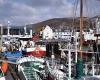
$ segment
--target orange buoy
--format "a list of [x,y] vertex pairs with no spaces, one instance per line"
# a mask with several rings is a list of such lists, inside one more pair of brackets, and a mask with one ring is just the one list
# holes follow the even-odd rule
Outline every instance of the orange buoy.
[[8,67],[8,63],[7,62],[3,62],[2,61],[1,68],[4,74],[7,72]]

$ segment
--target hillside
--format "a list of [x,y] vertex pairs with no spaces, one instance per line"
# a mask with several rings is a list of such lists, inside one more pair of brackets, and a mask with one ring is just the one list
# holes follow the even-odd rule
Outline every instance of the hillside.
[[[56,18],[48,20],[38,23],[34,24],[30,24],[26,26],[29,27],[33,29],[33,31],[39,31],[43,29],[46,25],[48,25],[55,29],[60,28],[62,28],[63,25],[63,28],[72,28],[72,27],[76,28],[77,26],[77,30],[78,29],[80,25],[79,22],[80,24],[79,18],[75,18],[73,22],[73,19],[71,18]],[[93,27],[91,24],[91,19],[89,19],[85,17],[84,18],[84,28],[89,27]]]

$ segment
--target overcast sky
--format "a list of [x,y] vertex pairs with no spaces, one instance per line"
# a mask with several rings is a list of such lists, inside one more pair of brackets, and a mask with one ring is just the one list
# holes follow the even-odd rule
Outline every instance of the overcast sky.
[[[40,22],[46,20],[54,18],[70,17],[74,16],[73,15],[73,10],[74,4],[74,0],[0,0],[0,23],[4,25],[7,24],[8,19],[10,21],[12,25],[23,25],[27,24]],[[91,16],[96,15],[100,15],[100,1],[92,0],[82,0],[87,2],[84,2],[85,6],[84,10],[84,14],[86,17],[86,15],[88,16],[93,15]],[[79,6],[78,4],[77,12],[77,16],[79,16]]]

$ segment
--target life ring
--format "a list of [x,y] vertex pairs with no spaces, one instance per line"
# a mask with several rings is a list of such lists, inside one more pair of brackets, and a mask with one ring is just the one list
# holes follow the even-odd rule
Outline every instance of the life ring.
[[41,47],[36,47],[35,50],[34,50],[36,54],[40,54],[40,52],[38,52],[43,50],[39,48]]
[[34,55],[37,57],[41,57],[45,55],[42,54],[44,53],[42,49],[40,48],[42,47],[37,46],[39,47],[36,47],[34,51]]

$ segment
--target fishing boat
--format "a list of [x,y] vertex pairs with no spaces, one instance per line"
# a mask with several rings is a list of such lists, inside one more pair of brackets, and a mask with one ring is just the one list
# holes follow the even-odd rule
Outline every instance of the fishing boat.
[[[68,46],[67,48],[63,48],[62,50],[62,48],[64,44],[59,46],[61,46],[61,49],[59,49],[63,52],[66,52],[66,56],[68,60],[67,64],[66,64],[68,67],[67,66],[68,70],[68,79],[70,80],[72,79],[75,80],[73,79],[78,80],[91,80],[95,79],[96,80],[100,80],[100,47],[99,49],[100,41],[99,43],[100,35],[100,24],[98,24],[99,29],[96,30],[99,32],[95,33],[94,34],[95,30],[93,31],[94,30],[90,30],[90,32],[87,32],[90,34],[84,34],[84,38],[83,35],[83,20],[84,22],[83,17],[84,19],[83,14],[83,0],[80,0],[80,30],[79,37],[76,37],[75,35],[75,39],[74,44],[71,44],[69,41],[67,45]],[[100,21],[98,22],[95,23],[99,23]],[[78,45],[77,43],[78,41]]]
[[[33,41],[32,32],[31,30],[30,33],[32,35],[27,35],[26,28],[25,26],[24,31],[25,29],[25,35],[21,36],[18,38],[21,44],[20,49],[22,51],[23,55],[29,56],[33,55],[31,56],[40,57],[45,56],[46,52],[46,46],[44,45],[36,45],[34,39]],[[35,36],[35,38],[36,38],[36,37]]]
[[45,60],[42,58],[38,58],[31,56],[27,56],[29,57],[23,57],[18,59],[16,63],[20,64],[18,66],[18,72],[21,78],[21,79],[26,80],[49,80],[51,79],[47,79],[49,73],[47,68],[46,67]]
[[21,36],[19,39],[21,43],[21,47],[20,47],[22,51],[23,55],[29,56],[33,55],[31,56],[40,57],[45,56],[46,52],[46,46],[44,45],[35,45],[35,42],[31,40],[29,39],[31,38],[26,37],[22,38]]
[[[94,53],[90,51],[86,52],[88,53],[91,52],[89,53],[93,53],[91,58],[92,59],[84,62],[83,59],[84,61],[84,57],[83,52],[84,54],[83,49],[83,32],[82,34],[83,30],[83,0],[80,0],[80,51],[78,60],[76,66],[76,72],[77,70],[76,74],[77,78],[82,78],[84,74],[84,70],[87,70],[88,72],[85,71],[85,75],[88,76],[95,77],[100,76],[100,72],[99,74],[100,70],[100,66],[99,68],[100,65],[100,64],[99,64],[97,59],[99,55],[99,51],[97,51],[95,52],[94,50]],[[93,46],[93,43],[91,43],[92,41],[93,40],[89,40],[90,42],[90,47],[91,45],[92,44]],[[83,67],[85,64],[85,68]],[[87,78],[85,77],[84,77],[85,79]],[[100,77],[97,78],[100,79]],[[86,55],[85,57],[87,57]],[[79,73],[81,74],[78,74]]]
[[[64,69],[60,67],[63,65],[59,64],[54,65],[54,64],[52,66],[52,61],[51,63],[52,60],[45,58],[38,58],[33,56],[29,56],[27,57],[23,57],[18,59],[16,62],[18,65],[18,72],[21,78],[21,79],[26,80],[35,80],[33,79],[38,80],[66,80],[67,79],[66,74],[67,73],[62,70]],[[55,59],[53,63],[55,63],[56,63],[56,61]]]
[[3,55],[4,56],[9,60],[7,61],[16,62],[17,59],[23,56],[21,51],[16,51],[14,52],[4,52]]

